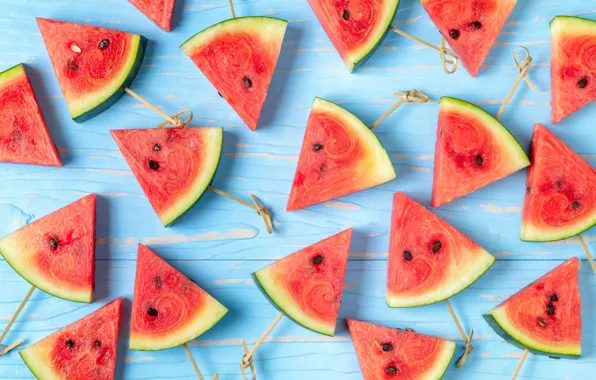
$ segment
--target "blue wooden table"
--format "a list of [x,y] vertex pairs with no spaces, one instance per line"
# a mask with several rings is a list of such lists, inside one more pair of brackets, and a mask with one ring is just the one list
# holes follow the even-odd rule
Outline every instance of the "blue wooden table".
[[[187,37],[230,16],[227,0],[178,0],[174,32],[164,33],[125,0],[0,0],[0,70],[25,61],[40,103],[65,165],[60,169],[0,164],[0,235],[4,235],[91,192],[98,193],[96,302],[90,305],[67,302],[36,290],[5,342],[25,338],[28,345],[120,296],[126,297],[117,368],[117,379],[196,379],[182,347],[160,352],[128,352],[127,344],[137,242],[145,243],[228,306],[231,312],[217,326],[190,345],[204,375],[220,371],[224,380],[240,378],[238,365],[242,354],[241,339],[253,344],[277,314],[250,279],[250,273],[286,255],[353,225],[355,229],[337,335],[332,338],[317,335],[284,318],[255,356],[260,379],[362,379],[344,319],[350,317],[448,338],[463,343],[443,303],[418,309],[392,310],[385,305],[385,284],[392,194],[400,190],[426,205],[430,203],[438,99],[444,94],[470,100],[495,114],[517,75],[510,53],[520,44],[529,48],[535,60],[529,75],[539,88],[535,94],[523,83],[501,119],[524,146],[528,148],[534,122],[550,123],[549,21],[556,15],[567,14],[596,18],[596,0],[520,0],[477,79],[471,78],[463,69],[451,76],[444,75],[437,52],[392,33],[363,68],[350,76],[305,0],[235,0],[237,15],[269,15],[290,20],[280,58],[257,133],[251,133],[195,66],[178,48]],[[81,125],[71,121],[35,21],[36,16],[87,23],[141,33],[150,40],[144,65],[132,88],[170,114],[188,107],[196,114],[194,125],[225,126],[223,157],[213,185],[240,197],[256,194],[274,212],[275,234],[268,235],[257,213],[211,192],[170,228],[162,227],[110,135],[109,129],[154,127],[163,120],[128,95],[103,114]],[[509,379],[522,352],[499,338],[483,320],[480,314],[572,255],[584,258],[580,279],[583,298],[584,357],[573,362],[529,356],[519,379],[587,379],[596,377],[596,281],[577,239],[548,244],[520,242],[519,234],[526,170],[524,170],[435,211],[499,258],[491,270],[469,289],[451,300],[466,330],[474,327],[476,348],[464,370],[451,366],[445,379],[482,380]],[[338,102],[370,124],[396,101],[389,94],[414,88],[431,96],[431,103],[403,106],[375,130],[396,167],[399,178],[385,185],[295,213],[284,212],[311,103],[315,95]],[[591,106],[552,129],[565,142],[596,166],[596,106]],[[30,286],[0,259],[0,330],[4,327]],[[403,0],[393,25],[437,44],[440,36],[417,0]],[[0,380],[33,378],[16,352],[0,358]],[[596,252],[596,230],[584,234],[589,245]]]

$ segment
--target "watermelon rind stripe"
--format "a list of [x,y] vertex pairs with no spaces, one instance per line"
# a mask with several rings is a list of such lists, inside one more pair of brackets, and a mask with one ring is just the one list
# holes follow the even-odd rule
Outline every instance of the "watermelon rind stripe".
[[[112,85],[108,86],[102,91],[94,94],[90,94],[79,104],[68,104],[71,116],[75,122],[81,123],[90,119],[101,113],[110,107],[124,95],[125,91],[124,89],[130,86],[136,77],[142,65],[146,51],[147,39],[140,35],[132,35],[132,41],[133,47],[129,58],[121,76],[117,77]],[[87,100],[91,97],[93,100],[90,102]]]
[[[564,27],[566,32],[576,32],[581,33],[587,31],[581,28],[589,28],[592,32],[596,26],[596,21],[590,19],[574,16],[555,16],[549,24],[550,28],[555,28]],[[561,32],[558,29],[554,32]],[[566,24],[564,25],[558,25],[560,24]]]
[[36,378],[42,380],[62,380],[61,376],[51,367],[52,359],[48,356],[52,349],[52,347],[45,347],[37,346],[35,347],[29,347],[19,352],[19,354],[26,365]]
[[282,286],[278,286],[275,282],[272,276],[268,273],[269,267],[266,267],[252,274],[252,278],[259,289],[276,309],[283,313],[292,320],[298,324],[308,329],[321,334],[329,336],[334,336],[335,330],[335,323],[329,324],[316,320],[302,312],[299,305],[294,302],[291,296],[284,292]]
[[387,293],[387,305],[392,308],[406,308],[424,306],[440,302],[459,294],[470,286],[486,273],[496,260],[494,256],[485,251],[481,247],[478,252],[468,253],[462,253],[462,257],[478,257],[475,262],[469,264],[467,269],[460,270],[457,277],[453,277],[453,281],[446,282],[434,291],[423,296],[415,296],[407,297],[403,295],[391,295],[389,291]]
[[548,242],[564,240],[581,234],[589,230],[596,225],[596,213],[586,215],[586,217],[578,221],[571,226],[567,226],[564,228],[556,228],[550,229],[546,228],[534,227],[531,223],[522,221],[522,226],[520,238],[522,241],[531,242]]
[[578,359],[582,354],[581,349],[581,345],[564,347],[557,347],[545,345],[518,331],[507,316],[504,308],[498,307],[483,315],[484,318],[493,330],[507,342],[523,350],[527,349],[534,354],[557,358],[574,359]]
[[228,309],[211,296],[207,296],[206,301],[202,306],[200,310],[195,310],[195,315],[181,327],[163,334],[143,334],[135,331],[131,331],[129,346],[130,350],[145,351],[158,351],[179,346],[195,339],[210,329],[220,321],[227,313]]
[[21,64],[16,65],[2,72],[0,72],[0,87],[2,87],[2,83],[10,79],[15,76],[19,75],[25,72],[24,66],[21,62]]
[[455,342],[449,341],[445,341],[443,350],[436,360],[434,368],[430,371],[426,375],[428,379],[437,380],[441,379],[447,371],[450,365],[456,350],[456,346]]

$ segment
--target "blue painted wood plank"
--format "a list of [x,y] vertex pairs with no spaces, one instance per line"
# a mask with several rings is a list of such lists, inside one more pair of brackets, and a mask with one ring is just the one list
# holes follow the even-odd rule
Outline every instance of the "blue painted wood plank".
[[[4,235],[91,192],[98,192],[98,303],[82,306],[36,293],[8,339],[24,336],[29,344],[120,295],[131,299],[136,247],[138,242],[149,244],[229,306],[232,312],[223,322],[191,346],[205,374],[221,371],[224,379],[237,379],[242,337],[253,343],[277,313],[250,282],[248,274],[274,260],[350,226],[356,227],[340,318],[354,317],[398,327],[410,326],[422,332],[460,340],[443,304],[408,310],[390,310],[384,304],[385,276],[392,195],[401,190],[428,206],[430,199],[438,99],[445,94],[473,101],[495,115],[517,74],[510,53],[520,43],[530,48],[535,64],[529,74],[539,89],[535,94],[523,83],[501,119],[527,149],[535,121],[550,125],[549,20],[557,14],[581,15],[596,19],[596,0],[520,0],[478,78],[472,78],[462,69],[452,76],[443,75],[437,52],[390,33],[374,56],[357,73],[349,74],[305,1],[235,0],[237,15],[269,15],[291,20],[258,132],[251,133],[195,66],[177,47],[187,38],[206,27],[230,17],[226,0],[179,0],[174,32],[164,33],[125,0],[25,0],[0,0],[0,70],[25,61],[65,166],[59,169],[0,164],[0,235]],[[107,112],[81,125],[71,121],[35,22],[38,16],[110,27],[144,34],[150,41],[146,60],[132,88],[169,113],[190,107],[196,115],[194,125],[225,126],[224,152],[214,185],[239,196],[257,195],[273,210],[277,233],[268,236],[259,217],[252,210],[210,193],[170,228],[162,227],[109,134],[111,128],[151,128],[162,120],[130,97],[124,97]],[[463,370],[450,369],[446,378],[508,380],[521,352],[498,338],[482,321],[480,314],[564,259],[583,254],[577,238],[550,244],[519,242],[519,230],[526,172],[522,171],[435,211],[500,259],[493,269],[471,288],[452,301],[465,326],[475,328],[479,337],[472,362]],[[389,94],[415,88],[431,96],[429,104],[403,106],[374,131],[392,156],[399,178],[389,184],[294,213],[284,212],[312,99],[317,95],[340,103],[370,125],[396,101]],[[343,321],[336,338],[324,338],[284,320],[257,356],[258,369],[266,379],[360,379],[358,367]],[[558,362],[531,356],[521,375],[527,379],[584,379],[596,369],[594,329],[588,322],[594,319],[594,276],[584,264],[582,278],[585,356],[577,362]],[[119,379],[196,378],[181,348],[151,354],[126,351],[127,334],[123,332],[118,367]],[[595,106],[590,106],[552,129],[594,166],[596,157]],[[417,0],[403,0],[393,24],[411,33],[438,44],[439,34]],[[29,287],[0,259],[0,329],[5,325]],[[17,354],[0,358],[0,378],[32,378]],[[596,232],[591,229],[585,236],[595,251]]]

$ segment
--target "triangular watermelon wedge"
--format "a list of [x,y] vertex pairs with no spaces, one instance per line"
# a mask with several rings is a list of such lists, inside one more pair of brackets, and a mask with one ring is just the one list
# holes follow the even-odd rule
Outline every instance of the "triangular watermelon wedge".
[[550,22],[551,40],[551,65],[552,121],[555,124],[589,104],[596,99],[596,67],[594,55],[596,51],[596,21],[578,17],[564,16],[557,16]]
[[75,379],[92,379],[113,380],[115,375],[122,298],[118,298],[84,318],[65,327],[21,351],[20,355],[33,374],[39,379],[48,380]]
[[516,4],[517,0],[420,0],[430,17],[453,50],[471,75],[476,77],[490,51]]
[[354,115],[336,104],[320,98],[315,98],[311,110],[286,211],[293,211],[386,183],[396,178],[396,174],[388,154],[374,133]]
[[535,124],[531,151],[532,163],[528,172],[527,185],[522,217],[521,239],[525,241],[552,241],[564,239],[577,235],[596,225],[596,170],[580,156],[572,150],[543,125]]
[[577,258],[572,258],[554,269],[503,302],[494,309],[483,315],[487,322],[501,337],[510,343],[522,349],[527,349],[534,354],[575,359],[582,355],[582,336],[581,299],[578,282],[579,272],[581,261]]
[[223,141],[223,129],[219,127],[207,128],[163,128],[120,130],[111,130],[112,135],[143,190],[164,226],[169,225],[194,205],[207,189],[212,181],[219,163]]
[[193,340],[211,328],[224,317],[228,310],[205,291],[145,246],[139,243],[138,251],[130,335],[130,349],[146,351],[161,350],[178,346]]
[[299,324],[313,331],[330,336],[334,336],[342,295],[352,233],[352,228],[309,246],[270,265],[254,273],[255,282],[270,300],[273,305]]
[[95,242],[96,194],[91,194],[30,224],[25,226],[9,235],[0,239],[0,253],[12,268],[31,284],[40,289],[54,296],[68,300],[89,303],[94,301]]
[[171,31],[172,21],[173,14],[176,0],[127,0],[137,8],[157,25],[164,30],[168,32]]
[[287,26],[287,21],[269,17],[239,17],[218,23],[196,34],[179,47],[189,56],[216,89],[221,97],[225,99],[252,131],[256,130],[261,113],[280,53]]
[[38,18],[37,22],[56,75],[70,113],[75,122],[83,122],[101,113],[117,101],[124,93],[124,89],[130,86],[139,71],[144,57],[147,40],[140,35],[87,25]]
[[451,363],[456,347],[454,342],[405,330],[390,328],[348,318],[347,322],[364,380],[399,379],[424,380],[437,380],[441,379]]
[[62,162],[48,130],[23,64],[20,64],[0,73],[0,162],[18,163],[49,166],[61,166]]
[[464,290],[481,277],[495,263],[495,258],[476,243],[424,207],[400,192],[395,194],[393,206],[388,267],[387,294],[387,304],[391,307],[413,307],[427,305],[445,300]]
[[435,154],[432,196],[432,207],[438,207],[470,193],[516,172],[521,169],[530,165],[528,156],[513,135],[494,117],[482,109],[472,104],[462,100],[448,97],[442,97],[440,103]]
[[357,2],[328,0],[307,0],[326,33],[348,68],[350,72],[362,65],[376,50],[387,34],[401,0],[361,0]]

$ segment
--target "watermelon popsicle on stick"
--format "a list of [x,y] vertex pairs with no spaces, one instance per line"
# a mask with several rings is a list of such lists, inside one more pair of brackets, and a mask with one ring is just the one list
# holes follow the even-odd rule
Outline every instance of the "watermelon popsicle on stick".
[[524,350],[522,358],[512,378],[514,380],[519,372],[528,352],[553,358],[559,358],[578,359],[582,353],[582,339],[581,298],[578,281],[581,262],[577,257],[568,260],[510,297],[495,308],[483,315],[485,319],[492,329],[509,343]]
[[255,377],[254,369],[252,365],[253,355],[269,334],[281,319],[286,316],[302,326],[315,332],[329,336],[334,336],[338,316],[347,265],[352,233],[351,228],[309,246],[275,262],[253,274],[255,282],[263,293],[280,313],[250,351],[246,353],[241,362],[243,377],[245,368],[251,367]]
[[[14,270],[32,285],[27,295],[0,336],[0,344],[18,317],[24,306],[36,288],[56,297],[76,302],[92,303],[94,298],[95,238],[96,194],[91,194],[69,205],[39,219],[0,239],[0,254]],[[23,341],[18,341],[0,351],[0,356],[5,354]]]

